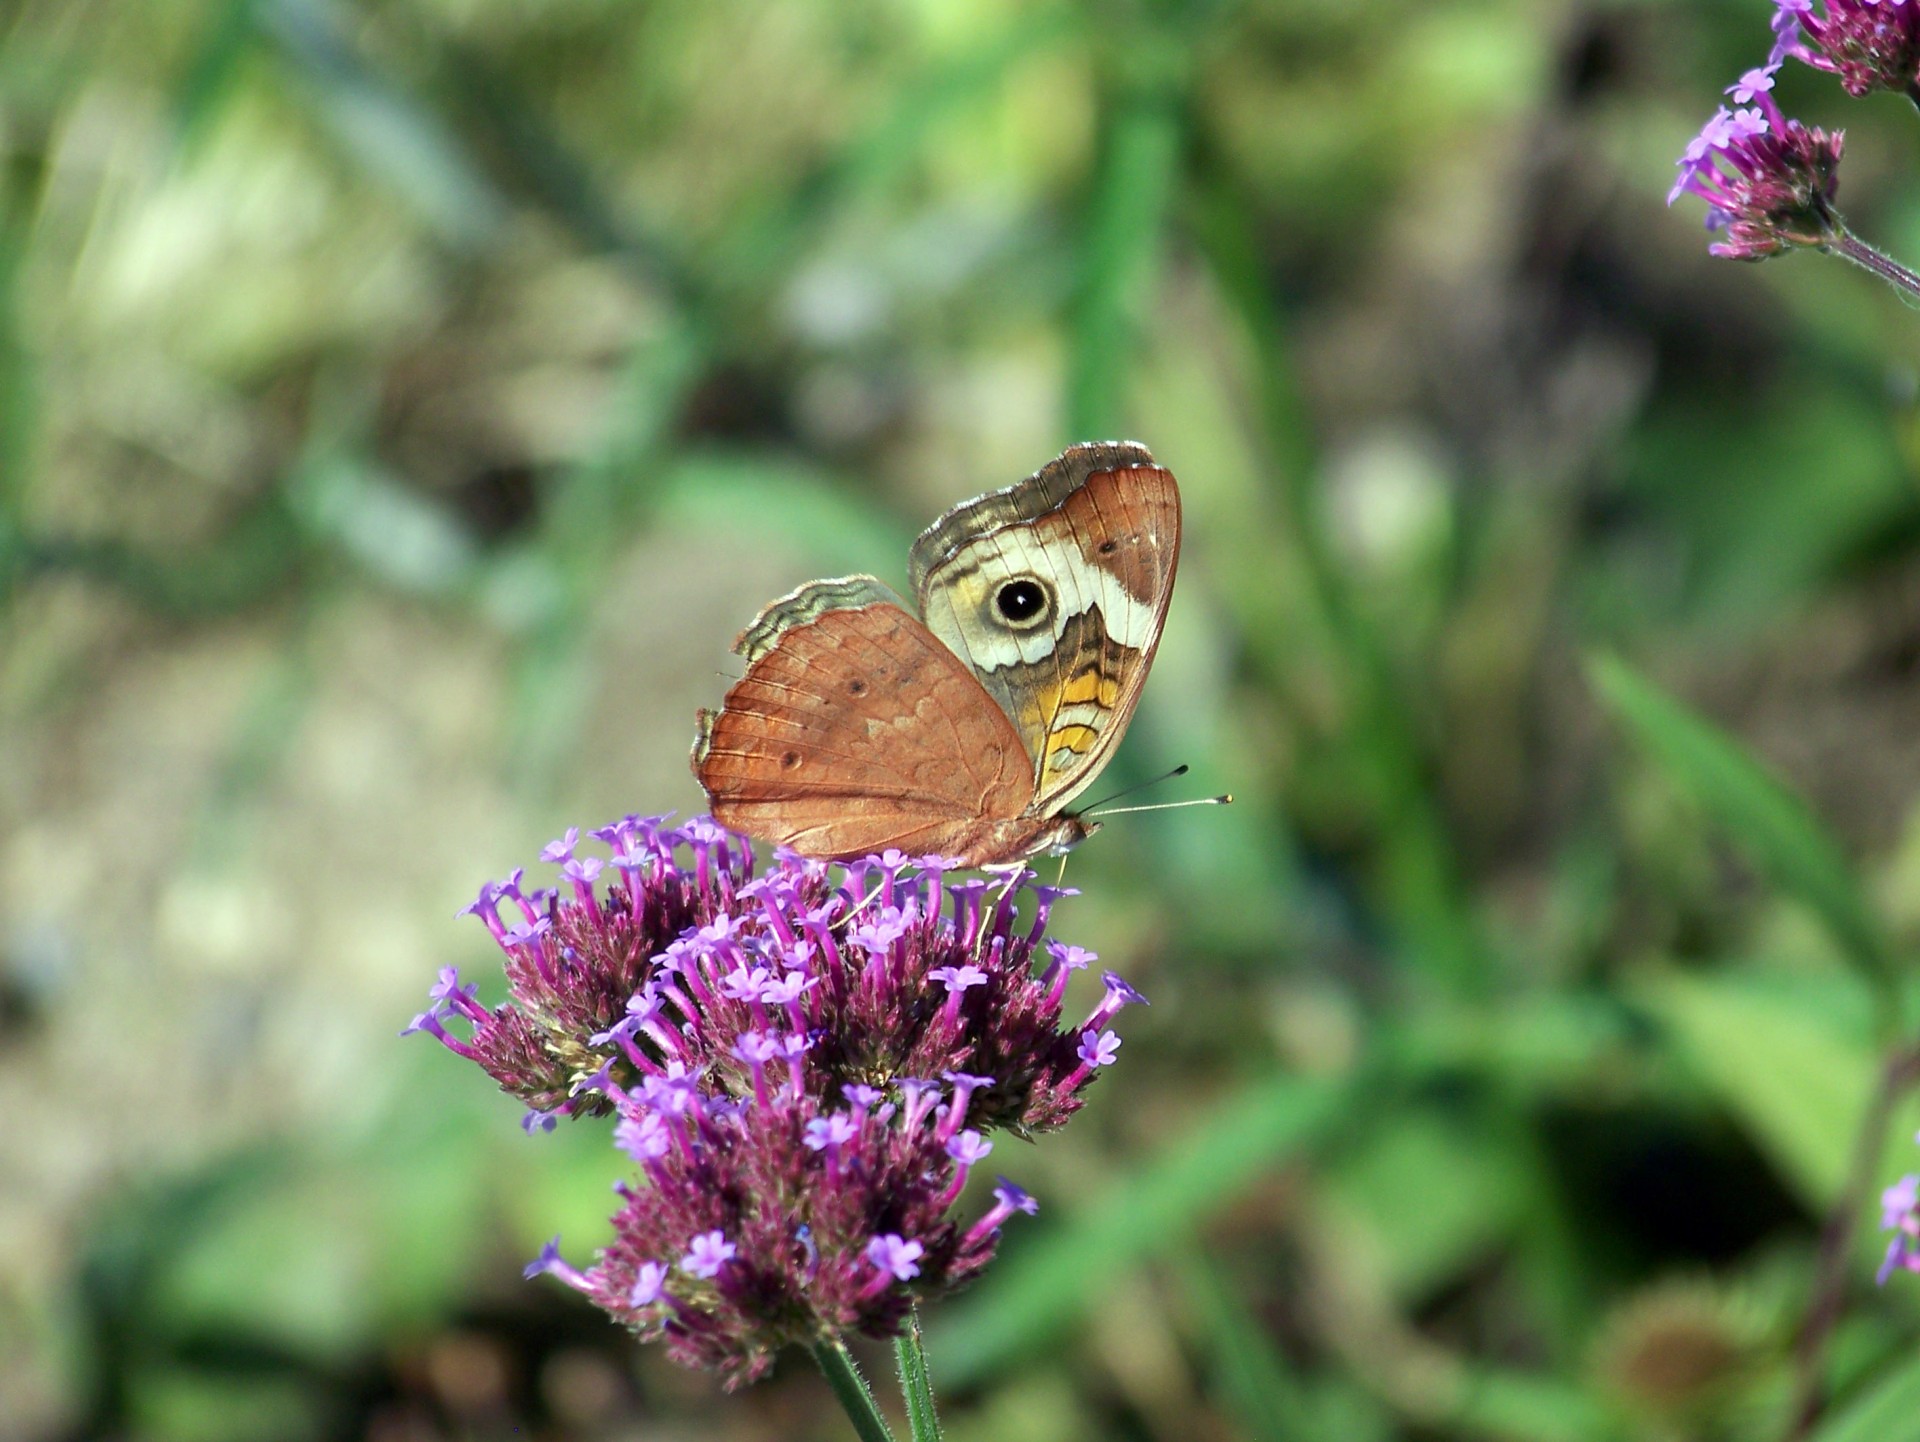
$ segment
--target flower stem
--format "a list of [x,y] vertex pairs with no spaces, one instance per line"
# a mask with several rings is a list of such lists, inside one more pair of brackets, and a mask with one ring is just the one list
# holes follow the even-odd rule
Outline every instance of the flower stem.
[[1837,225],[1832,237],[1822,248],[1839,255],[1884,280],[1901,292],[1910,303],[1920,303],[1920,275],[1862,241],[1842,225]]
[[815,1344],[811,1349],[814,1357],[852,1423],[860,1442],[894,1442],[893,1436],[877,1406],[870,1390],[845,1346],[837,1340],[827,1340]]
[[1891,1116],[1902,1095],[1920,1079],[1920,1048],[1910,1048],[1890,1058],[1856,1136],[1848,1179],[1823,1228],[1809,1309],[1796,1344],[1796,1383],[1785,1442],[1800,1442],[1810,1436],[1824,1408],[1825,1346],[1843,1314],[1849,1275],[1849,1264],[1856,1224],[1870,1194]]
[[907,1331],[896,1339],[896,1353],[903,1396],[905,1400],[913,1442],[940,1442],[942,1435],[936,1411],[918,1318],[917,1309],[910,1314]]

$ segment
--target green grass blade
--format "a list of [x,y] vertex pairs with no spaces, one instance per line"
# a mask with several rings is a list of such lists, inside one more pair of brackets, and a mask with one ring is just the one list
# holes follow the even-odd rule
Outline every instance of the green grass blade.
[[1896,967],[1891,943],[1841,849],[1798,796],[1767,772],[1743,747],[1611,655],[1591,658],[1588,669],[1596,691],[1678,789],[1691,797],[1776,886],[1798,898],[1821,919],[1848,959],[1878,988],[1887,989]]
[[1181,147],[1181,115],[1174,94],[1149,88],[1122,93],[1109,103],[1100,169],[1084,243],[1069,390],[1068,428],[1072,440],[1117,437],[1125,427],[1125,388],[1133,365],[1134,339],[1154,277]]
[[1210,1381],[1226,1411],[1238,1422],[1238,1433],[1253,1442],[1353,1442],[1350,1438],[1336,1439],[1321,1425],[1300,1379],[1221,1272],[1197,1250],[1176,1259],[1182,1291],[1199,1327],[1198,1343],[1204,1355]]
[[294,70],[303,77],[318,112],[347,154],[369,173],[379,177],[411,205],[445,243],[464,252],[485,248],[498,236],[507,218],[509,207],[438,115],[362,59],[347,36],[348,17],[328,0],[262,0],[256,13],[261,27],[272,36]]
[[4,603],[25,551],[21,524],[38,416],[38,400],[33,367],[19,320],[18,301],[20,272],[26,244],[31,198],[25,185],[0,179],[0,606]]

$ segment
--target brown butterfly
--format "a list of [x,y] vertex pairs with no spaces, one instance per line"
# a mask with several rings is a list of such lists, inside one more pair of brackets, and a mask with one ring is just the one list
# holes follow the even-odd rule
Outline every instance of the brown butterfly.
[[1075,845],[1101,823],[1063,810],[1095,777],[1126,730],[1153,658],[1172,593],[1180,543],[1180,501],[1174,477],[1136,442],[1079,443],[1017,485],[962,503],[928,526],[911,548],[910,575],[919,615],[870,575],[815,581],[769,604],[734,643],[748,665],[718,713],[701,710],[691,764],[721,825],[820,859],[847,859],[891,848],[950,857],[971,867],[1003,865]]

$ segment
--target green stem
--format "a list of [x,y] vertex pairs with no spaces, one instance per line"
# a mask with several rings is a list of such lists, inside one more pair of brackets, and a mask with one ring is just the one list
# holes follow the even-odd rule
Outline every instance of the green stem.
[[940,1442],[942,1435],[934,1401],[918,1317],[917,1309],[910,1314],[907,1330],[895,1342],[902,1393],[905,1400],[913,1442]]
[[811,1349],[814,1357],[852,1423],[860,1442],[894,1442],[894,1438],[856,1365],[844,1345],[837,1340],[817,1342]]
[[1920,275],[1864,242],[1841,225],[1824,248],[1848,260],[1875,275],[1901,291],[1910,304],[1920,302]]

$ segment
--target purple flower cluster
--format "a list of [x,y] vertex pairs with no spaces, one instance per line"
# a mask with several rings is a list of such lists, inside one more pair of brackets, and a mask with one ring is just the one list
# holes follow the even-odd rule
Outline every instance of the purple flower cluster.
[[1896,1269],[1920,1273],[1920,1175],[1908,1174],[1884,1190],[1882,1197],[1883,1218],[1882,1229],[1894,1232],[1876,1279],[1883,1285]]
[[760,875],[748,844],[702,817],[677,828],[631,816],[595,833],[611,857],[578,856],[575,831],[542,852],[562,873],[559,888],[525,891],[521,873],[484,889],[472,906],[504,952],[510,1000],[489,1011],[449,967],[410,1030],[432,1033],[530,1106],[529,1129],[552,1126],[556,1114],[616,1114],[615,1142],[639,1170],[638,1184],[620,1188],[613,1240],[584,1272],[564,1262],[553,1244],[528,1271],[553,1273],[685,1364],[717,1369],[731,1386],[760,1376],[779,1347],[855,1332],[896,1335],[912,1305],[967,1281],[991,1259],[1002,1222],[1035,1203],[1003,1178],[992,1207],[968,1226],[950,1214],[996,1127],[1027,1136],[1063,1125],[1121,1043],[1106,1024],[1139,994],[1107,972],[1104,996],[1078,1026],[1059,1025],[1068,977],[1095,956],[1043,936],[1053,904],[1068,891],[1033,885],[1030,873],[956,882],[942,860],[887,853],[839,869],[782,851]]
[[1913,95],[1920,80],[1920,0],[1824,0],[1823,13],[1815,8],[1814,0],[1775,0],[1773,64],[1792,58],[1837,76],[1849,94],[1858,97],[1878,88]]
[[1715,256],[1756,261],[1792,248],[1826,245],[1841,227],[1833,205],[1844,135],[1806,126],[1782,113],[1771,94],[1777,61],[1743,76],[1729,91],[1738,109],[1721,107],[1684,151],[1678,163],[1680,173],[1667,199],[1670,206],[1684,194],[1696,195],[1707,203],[1709,229],[1726,231],[1726,238],[1708,247]]

